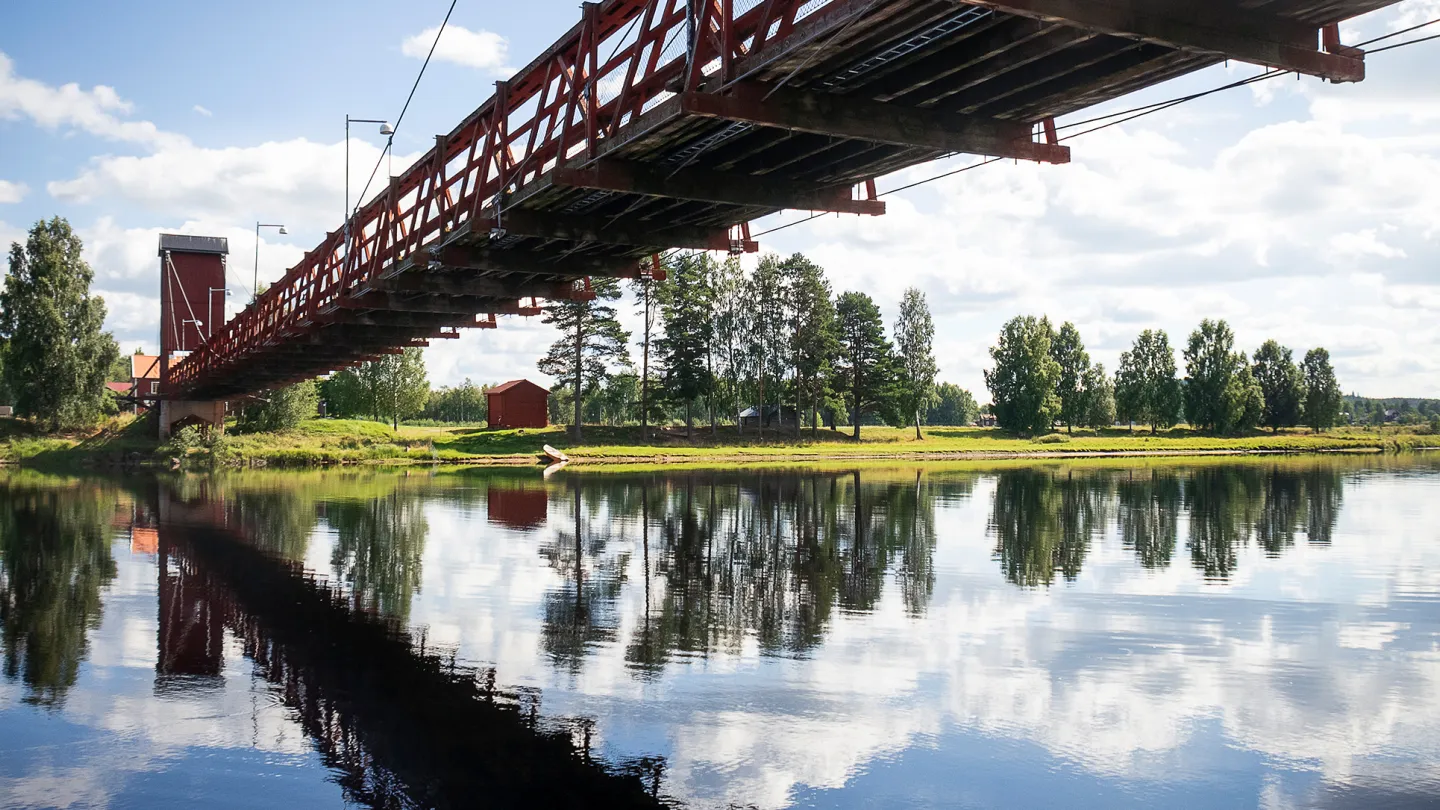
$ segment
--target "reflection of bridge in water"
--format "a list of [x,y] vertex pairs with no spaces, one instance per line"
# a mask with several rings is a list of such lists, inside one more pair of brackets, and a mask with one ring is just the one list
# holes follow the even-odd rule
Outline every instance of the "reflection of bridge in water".
[[616,768],[590,756],[591,724],[584,720],[548,723],[539,718],[540,693],[501,691],[494,668],[472,669],[416,645],[396,624],[353,610],[322,582],[305,575],[299,566],[261,553],[228,524],[224,501],[181,503],[162,491],[159,512],[160,644],[157,685],[176,677],[215,677],[223,667],[222,627],[237,636],[257,673],[269,681],[318,749],[326,765],[337,770],[348,800],[376,808],[488,806],[561,807],[654,807],[664,763],[641,759]]

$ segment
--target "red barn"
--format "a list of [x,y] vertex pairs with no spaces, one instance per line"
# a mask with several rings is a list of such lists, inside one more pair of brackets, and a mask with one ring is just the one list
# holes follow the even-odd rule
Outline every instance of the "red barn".
[[490,428],[543,428],[548,426],[548,390],[526,380],[522,379],[507,382],[486,391],[488,407],[488,424]]

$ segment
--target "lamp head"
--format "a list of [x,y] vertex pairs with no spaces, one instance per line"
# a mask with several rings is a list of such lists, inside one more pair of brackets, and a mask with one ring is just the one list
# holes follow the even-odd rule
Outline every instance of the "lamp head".
[[394,129],[388,121],[386,122],[382,122],[379,128],[379,134],[389,136],[394,134]]
[[287,235],[288,232],[285,226],[281,225],[278,230],[279,235]]

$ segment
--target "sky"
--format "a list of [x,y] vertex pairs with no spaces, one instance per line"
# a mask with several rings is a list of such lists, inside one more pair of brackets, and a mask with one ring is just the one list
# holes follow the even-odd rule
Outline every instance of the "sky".
[[[1015,314],[1040,314],[1078,326],[1094,359],[1112,370],[1140,330],[1164,328],[1177,350],[1202,318],[1224,318],[1246,352],[1272,337],[1301,355],[1312,346],[1328,347],[1343,388],[1369,396],[1440,396],[1440,81],[1439,40],[1371,56],[1366,82],[1344,86],[1288,77],[1213,96],[1071,141],[1073,162],[1063,166],[1000,162],[890,196],[886,217],[824,217],[759,238],[765,252],[807,254],[826,268],[835,289],[869,292],[892,322],[905,287],[924,290],[934,313],[940,376],[988,399],[982,375],[998,330]],[[275,280],[344,219],[344,117],[396,119],[449,1],[313,3],[250,2],[243,7],[147,0],[124,4],[70,0],[0,7],[0,245],[20,239],[35,221],[60,214],[77,227],[109,313],[107,323],[125,350],[158,345],[159,232],[228,236],[231,313],[248,299],[254,280]],[[494,83],[531,59],[579,19],[574,0],[461,0],[395,139],[393,169],[400,170],[490,96]],[[471,331],[426,351],[433,385],[524,377],[547,382],[534,366],[556,334],[537,320],[502,316],[500,330]],[[1406,0],[1341,28],[1344,42],[1357,42],[1440,17],[1440,0]],[[1202,90],[1261,72],[1252,66],[1231,62],[1099,108],[1100,113]],[[363,187],[384,143],[371,124],[351,129],[351,187]],[[955,157],[879,179],[881,192],[972,163]],[[288,233],[254,236],[256,221],[286,224]],[[783,213],[752,226],[756,232],[801,218]],[[639,325],[628,303],[621,308],[631,328]]]

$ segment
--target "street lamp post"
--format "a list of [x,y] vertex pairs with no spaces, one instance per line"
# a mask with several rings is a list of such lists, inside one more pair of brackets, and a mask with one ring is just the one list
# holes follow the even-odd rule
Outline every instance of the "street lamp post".
[[257,221],[256,225],[255,246],[254,274],[252,280],[252,303],[258,299],[258,254],[261,228],[277,228],[279,234],[284,235],[288,233],[284,225],[280,224],[268,224]]
[[[227,297],[231,294],[228,286],[219,288],[207,288],[207,342],[209,337],[213,336],[213,293],[217,291],[222,291]],[[223,305],[222,307],[222,317],[223,315]]]
[[[364,123],[379,124],[379,134],[393,138],[394,128],[384,119],[371,119],[351,118],[347,113],[345,127],[345,187],[344,238],[346,255],[348,255],[350,236],[350,223],[351,213],[349,192],[350,134],[350,123]],[[389,142],[387,142],[387,151],[389,148]]]

